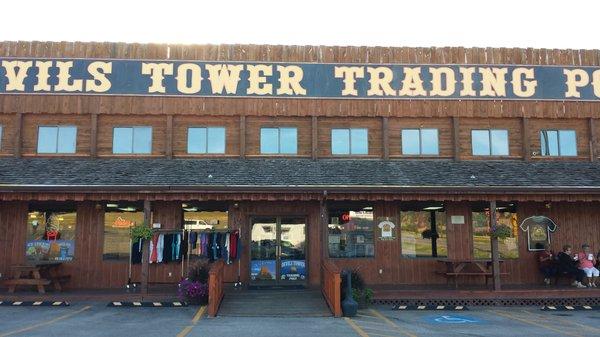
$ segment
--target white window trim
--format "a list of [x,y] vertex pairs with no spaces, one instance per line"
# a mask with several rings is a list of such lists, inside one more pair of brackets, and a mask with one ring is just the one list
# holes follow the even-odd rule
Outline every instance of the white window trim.
[[[38,125],[37,150],[37,154],[47,155],[56,154],[77,154],[77,146],[78,126],[70,124],[63,125],[53,124],[47,125]],[[57,135],[55,140],[56,144],[56,152],[39,152],[40,132],[40,128],[57,128]],[[66,128],[70,127],[75,128],[75,147],[74,152],[59,152],[58,148],[59,140],[59,134],[60,128]]]
[[[471,148],[472,152],[471,152],[473,156],[492,157],[505,157],[510,156],[510,133],[508,129],[502,129],[495,128],[491,129],[471,129]],[[506,154],[492,154],[492,131],[506,131],[507,135],[507,144],[508,153]],[[488,140],[489,154],[475,154],[474,152],[473,141],[473,131],[487,131],[488,133]]]
[[[186,146],[187,146],[187,152],[188,154],[197,155],[201,155],[205,154],[212,155],[222,155],[226,153],[227,151],[227,127],[225,126],[211,126],[191,125],[193,126],[188,126],[187,140],[188,142]],[[194,129],[195,128],[202,128],[206,129],[206,151],[204,152],[189,152],[189,135],[190,129]],[[210,128],[220,128],[224,129],[224,151],[222,152],[209,152],[208,149],[209,149],[208,142],[208,129],[212,129]]]
[[[153,150],[153,143],[154,139],[153,136],[154,130],[153,126],[147,125],[124,125],[120,126],[113,126],[113,131],[112,135],[113,139],[113,155],[151,155]],[[128,128],[132,129],[132,144],[130,152],[126,152],[116,153],[114,151],[114,133],[116,128]],[[150,151],[146,153],[137,153],[133,151],[135,146],[134,145],[134,139],[135,141],[133,129],[135,129],[136,128],[150,128]]]
[[[369,154],[369,129],[367,128],[362,127],[358,127],[356,128],[331,128],[330,137],[331,137],[330,141],[331,145],[331,152],[332,156],[368,156]],[[334,154],[333,151],[333,130],[348,130],[348,147],[349,151],[350,152],[341,154],[343,153]],[[352,151],[352,130],[366,130],[367,134],[367,153],[355,154]]]

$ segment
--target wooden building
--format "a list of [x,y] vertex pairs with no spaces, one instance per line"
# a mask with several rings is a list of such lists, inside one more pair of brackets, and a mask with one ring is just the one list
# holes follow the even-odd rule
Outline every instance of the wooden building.
[[[368,284],[384,286],[446,284],[439,260],[474,260],[491,258],[490,205],[496,204],[496,222],[510,233],[499,241],[502,284],[541,284],[530,236],[522,222],[533,216],[545,216],[558,225],[548,240],[556,252],[565,244],[590,244],[595,251],[600,250],[600,187],[599,144],[600,93],[599,50],[576,50],[451,48],[411,48],[224,45],[172,45],[60,42],[0,42],[0,226],[0,272],[5,277],[13,265],[46,258],[61,260],[63,270],[72,275],[68,288],[119,288],[128,282],[129,251],[128,227],[143,222],[144,201],[161,229],[195,228],[228,230],[241,229],[241,256],[225,267],[225,281],[235,283],[239,271],[243,284],[299,284],[320,287],[323,260],[343,268],[358,269]],[[474,85],[475,95],[461,96],[457,90],[468,88],[463,71],[445,75],[445,84],[433,98],[435,69],[422,77],[427,94],[418,96],[419,83],[393,79],[392,90],[379,81],[379,91],[400,94],[399,86],[415,86],[406,97],[389,97],[376,93],[331,97],[325,92],[309,96],[322,82],[307,83],[308,97],[301,97],[301,88],[288,84],[292,94],[248,94],[169,94],[176,85],[184,92],[195,86],[193,77],[176,84],[172,78],[194,74],[194,66],[182,71],[164,68],[166,92],[145,73],[143,83],[157,84],[156,92],[102,92],[102,79],[117,75],[117,65],[125,61],[164,63],[184,61],[242,65],[241,80],[253,81],[249,63],[310,66],[326,64],[355,66],[398,65],[426,70],[431,65],[496,69],[522,67],[537,70],[580,69],[571,76],[537,78],[537,88],[550,88],[527,98],[514,96],[528,89],[524,81],[504,95],[518,75],[494,73],[493,82]],[[181,265],[177,263],[150,264],[149,282],[179,282]],[[99,66],[101,76],[90,79],[77,65],[82,60],[114,60],[112,72]],[[581,96],[546,97],[554,87],[581,91]],[[76,62],[62,80],[58,60]],[[342,88],[344,77],[331,74],[332,88]],[[140,281],[141,264],[132,265],[132,280]],[[455,74],[456,93],[443,96]],[[369,67],[362,78],[387,74]],[[212,80],[206,66],[202,71],[202,81]],[[473,80],[486,82],[483,71],[472,76]],[[479,278],[465,278],[458,282],[481,283]],[[481,95],[487,84],[496,95]],[[264,89],[271,79],[259,83],[255,90]],[[63,238],[49,237],[49,232],[59,232]],[[252,84],[238,84],[250,92]],[[367,91],[367,82],[355,87]],[[51,241],[66,241],[53,248]],[[534,80],[525,73],[521,79]]]

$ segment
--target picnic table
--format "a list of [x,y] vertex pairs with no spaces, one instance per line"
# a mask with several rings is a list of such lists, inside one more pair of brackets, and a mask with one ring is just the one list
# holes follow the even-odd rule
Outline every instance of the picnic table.
[[64,282],[70,279],[70,275],[62,275],[58,274],[58,268],[62,263],[37,263],[39,264],[21,265],[14,265],[10,267],[12,274],[12,278],[3,282],[8,286],[8,292],[13,294],[17,286],[22,285],[32,285],[36,286],[39,293],[43,295],[46,291],[45,286],[51,283],[56,291],[62,291],[62,287],[61,282]]
[[[458,277],[467,276],[480,276],[484,277],[486,286],[488,285],[488,280],[493,277],[492,268],[492,260],[478,259],[440,259],[436,261],[445,267],[443,271],[438,271],[437,273],[447,278],[447,285],[452,278],[454,280],[455,288],[458,288]],[[500,272],[501,277],[509,274],[506,272]],[[501,265],[505,260],[499,260]]]

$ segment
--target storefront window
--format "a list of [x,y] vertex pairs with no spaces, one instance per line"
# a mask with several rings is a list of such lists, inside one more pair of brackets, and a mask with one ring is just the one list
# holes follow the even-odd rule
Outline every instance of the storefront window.
[[128,260],[131,249],[130,234],[129,236],[130,227],[144,223],[144,217],[143,206],[138,204],[110,202],[105,205],[104,222],[104,232],[103,255],[103,260]]
[[[496,220],[497,226],[510,233],[509,237],[498,240],[499,244],[499,252],[500,258],[506,259],[513,258],[518,258],[518,224],[515,204],[498,204],[496,211]],[[487,259],[491,258],[490,216],[489,206],[487,208],[483,205],[473,206],[472,218],[473,232],[473,254],[475,259]]]
[[195,230],[219,230],[228,229],[228,216],[227,205],[203,205],[200,203],[183,203],[182,205],[184,220],[184,225],[186,229]]
[[328,237],[329,257],[336,258],[374,257],[374,216],[373,207],[354,207],[352,208],[329,208],[329,214]]
[[427,205],[422,207],[412,207],[401,211],[400,221],[401,233],[402,255],[408,257],[447,257],[446,216],[442,205]]
[[50,208],[38,207],[32,207],[28,213],[27,226],[26,259],[31,262],[64,262],[73,261],[75,250],[76,216],[75,207],[59,207]]

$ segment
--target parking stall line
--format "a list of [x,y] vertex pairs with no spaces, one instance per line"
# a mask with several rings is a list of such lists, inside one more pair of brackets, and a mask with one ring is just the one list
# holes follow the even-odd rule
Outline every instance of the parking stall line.
[[66,314],[45,322],[43,322],[28,326],[24,328],[0,334],[0,337],[10,336],[33,330],[40,327],[46,326],[71,317],[83,312],[91,308],[91,306],[86,306],[80,309]]
[[187,336],[202,318],[203,317],[206,310],[206,306],[201,306],[196,312],[194,316],[191,321],[191,325],[189,325],[183,328],[176,336],[177,337],[183,337]]
[[521,310],[525,313],[532,315],[534,315],[540,318],[550,322],[555,321],[559,321],[563,323],[574,325],[582,328],[590,330],[594,332],[600,333],[600,329],[595,327],[586,325],[586,324],[575,322],[553,315],[550,317],[526,310]]
[[545,329],[560,333],[560,334],[572,336],[577,337],[581,337],[581,335],[570,333],[570,332],[558,329],[533,321],[524,318],[518,317],[506,312],[494,310],[490,311],[496,313],[496,314],[510,319],[519,321]]
[[344,319],[348,325],[350,325],[352,328],[359,336],[364,337],[370,337],[366,332],[351,319],[347,317],[344,317]]
[[416,337],[418,336],[414,334],[401,327],[386,317],[378,311],[375,309],[370,309],[370,312],[375,316],[379,318],[385,322],[389,325],[395,328],[401,333],[409,337]]

